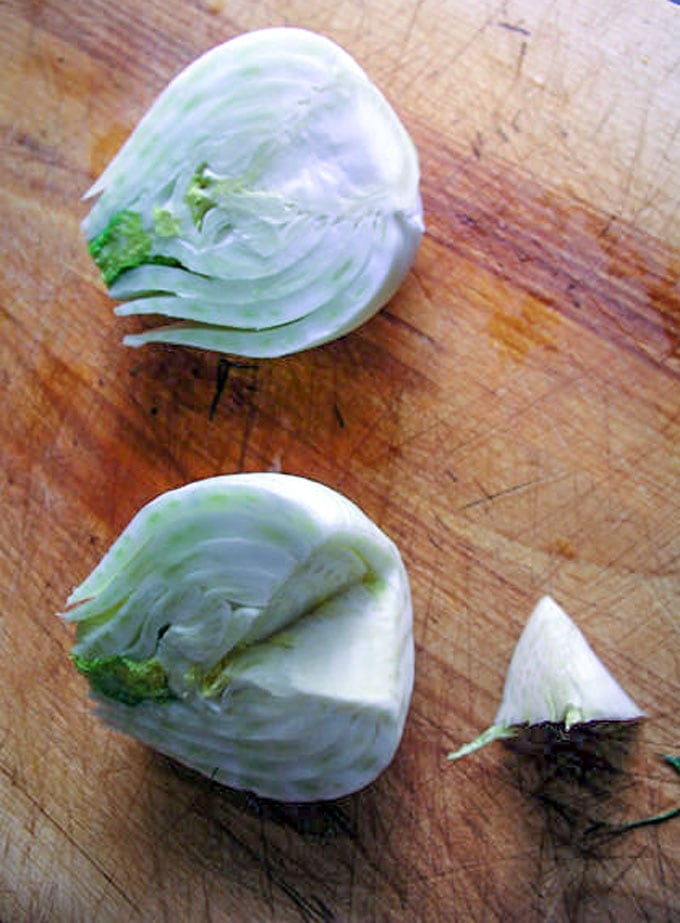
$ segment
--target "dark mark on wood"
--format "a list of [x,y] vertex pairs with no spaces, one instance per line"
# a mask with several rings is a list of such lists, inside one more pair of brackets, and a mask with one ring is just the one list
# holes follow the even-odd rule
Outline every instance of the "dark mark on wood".
[[610,216],[606,223],[603,227],[599,235],[600,238],[606,237],[609,233],[613,225],[616,220],[616,216]]
[[503,21],[498,23],[499,28],[502,28],[508,31],[526,36],[530,36],[531,32],[527,29],[522,26],[505,21]]
[[215,390],[209,411],[209,419],[212,420],[215,415],[229,376],[230,368],[231,367],[229,361],[223,357],[220,357],[216,369],[216,379]]
[[545,810],[546,831],[555,846],[569,847],[575,854],[585,857],[598,855],[603,843],[600,839],[592,836],[592,832],[610,824],[609,819],[634,786],[634,780],[627,768],[630,749],[639,729],[637,723],[594,722],[586,725],[577,725],[566,731],[563,725],[547,723],[522,729],[518,737],[505,742],[505,748],[516,755],[517,782],[521,791],[536,800]]
[[415,334],[432,346],[436,347],[438,345],[435,339],[398,315],[393,314],[389,308],[385,308],[380,312],[382,317],[391,323],[407,329],[410,333]]
[[573,306],[579,309],[582,305],[582,299],[576,294],[579,288],[579,282],[573,279],[567,284],[566,292],[570,299]]
[[257,364],[236,362],[225,357],[220,357],[217,364],[216,373],[215,389],[209,411],[209,420],[214,419],[222,396],[230,375],[231,369],[252,370],[257,370]]
[[483,496],[468,502],[459,507],[459,511],[464,511],[483,504],[491,503],[496,500],[541,484],[544,480],[535,478],[516,485],[493,492],[487,492],[481,483],[475,479],[477,485]]
[[312,923],[317,920],[321,923],[332,923],[336,918],[331,909],[316,895],[312,895],[309,899],[305,897],[294,887],[282,878],[275,877],[269,868],[266,869],[269,880],[288,896],[296,906],[305,923]]
[[483,141],[483,136],[478,130],[472,143],[472,149],[475,156],[480,161],[482,157]]
[[528,44],[526,41],[522,41],[519,52],[516,68],[515,75],[517,79],[521,73],[524,60],[528,48]]

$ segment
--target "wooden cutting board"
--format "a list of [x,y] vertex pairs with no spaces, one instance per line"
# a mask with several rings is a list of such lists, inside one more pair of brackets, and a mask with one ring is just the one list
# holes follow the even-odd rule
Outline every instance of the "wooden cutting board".
[[[680,821],[609,839],[587,832],[592,822],[626,820],[669,809],[680,801],[678,779],[658,754],[680,752],[680,502],[680,211],[680,7],[667,0],[565,0],[561,3],[404,0],[262,3],[11,0],[0,5],[2,240],[0,372],[3,387],[0,654],[0,915],[1,921],[245,921],[680,920]],[[53,615],[141,505],[163,490],[216,473],[273,469],[317,478],[357,501],[399,544],[412,579],[418,676],[405,736],[393,766],[370,788],[337,804],[302,809],[265,804],[217,787],[97,724],[69,660],[70,631]],[[205,49],[240,32],[271,24],[294,24],[326,33],[352,53],[393,102],[420,150],[427,231],[413,270],[391,304],[362,329],[334,344],[289,358],[232,367],[220,400],[214,402],[219,360],[211,354],[161,348],[126,350],[119,340],[135,323],[116,319],[79,234],[83,193],[169,78]],[[488,725],[498,704],[508,659],[532,606],[547,591],[565,607],[648,718],[628,742],[583,740],[580,764],[556,743],[543,755],[495,745],[454,766],[445,755]]]

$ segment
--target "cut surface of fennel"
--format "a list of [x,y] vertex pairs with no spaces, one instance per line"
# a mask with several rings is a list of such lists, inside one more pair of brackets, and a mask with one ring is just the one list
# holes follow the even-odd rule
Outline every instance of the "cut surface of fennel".
[[285,801],[310,801],[340,797],[366,786],[390,763],[400,741],[412,691],[414,666],[411,599],[407,575],[396,545],[349,500],[321,484],[289,475],[263,473],[209,478],[163,494],[141,509],[87,579],[71,594],[64,617],[78,625],[72,654],[76,667],[87,677],[102,720],[226,785]]
[[96,200],[82,225],[89,247],[121,315],[156,315],[175,322],[125,337],[128,346],[162,341],[258,358],[285,355],[334,339],[362,324],[392,297],[411,265],[424,231],[417,154],[411,139],[389,103],[351,56],[326,37],[299,28],[279,27],[248,32],[206,52],[171,81],[87,194]]
[[506,677],[502,700],[493,724],[478,737],[449,755],[449,760],[457,760],[496,740],[514,737],[520,727],[548,723],[564,724],[566,730],[576,724],[598,721],[632,721],[643,717],[643,713],[618,683],[596,655],[581,631],[563,609],[549,596],[545,596],[536,605],[514,650]]

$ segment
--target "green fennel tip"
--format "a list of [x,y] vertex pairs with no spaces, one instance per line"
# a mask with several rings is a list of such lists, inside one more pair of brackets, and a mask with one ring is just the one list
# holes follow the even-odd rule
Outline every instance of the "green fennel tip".
[[160,663],[154,658],[144,661],[136,661],[120,655],[114,656],[87,658],[76,655],[70,655],[77,670],[86,677],[93,691],[123,704],[133,706],[145,701],[166,702],[176,698],[168,685],[167,677]]
[[128,210],[123,210],[115,215],[104,230],[94,237],[89,243],[89,252],[100,271],[105,285],[110,286],[121,273],[127,269],[133,268],[147,261],[151,253],[151,237],[143,228],[142,218],[138,213]]

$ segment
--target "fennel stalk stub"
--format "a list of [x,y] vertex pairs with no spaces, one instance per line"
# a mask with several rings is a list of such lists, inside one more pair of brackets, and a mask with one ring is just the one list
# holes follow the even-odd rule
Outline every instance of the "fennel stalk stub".
[[280,800],[301,802],[337,798],[366,786],[390,763],[401,738],[413,684],[414,662],[410,587],[403,563],[394,543],[349,500],[321,484],[289,475],[262,473],[215,477],[163,494],[141,509],[87,579],[70,596],[65,617],[78,625],[72,655],[76,668],[88,678],[99,716],[108,724],[226,785]]
[[130,346],[159,341],[253,357],[271,357],[293,353],[344,335],[368,319],[392,297],[411,265],[423,232],[417,152],[403,125],[380,91],[347,53],[325,37],[297,28],[271,28],[244,34],[205,53],[170,82],[88,194],[97,199],[82,225],[89,247],[121,315],[156,315],[172,322],[123,339]]

